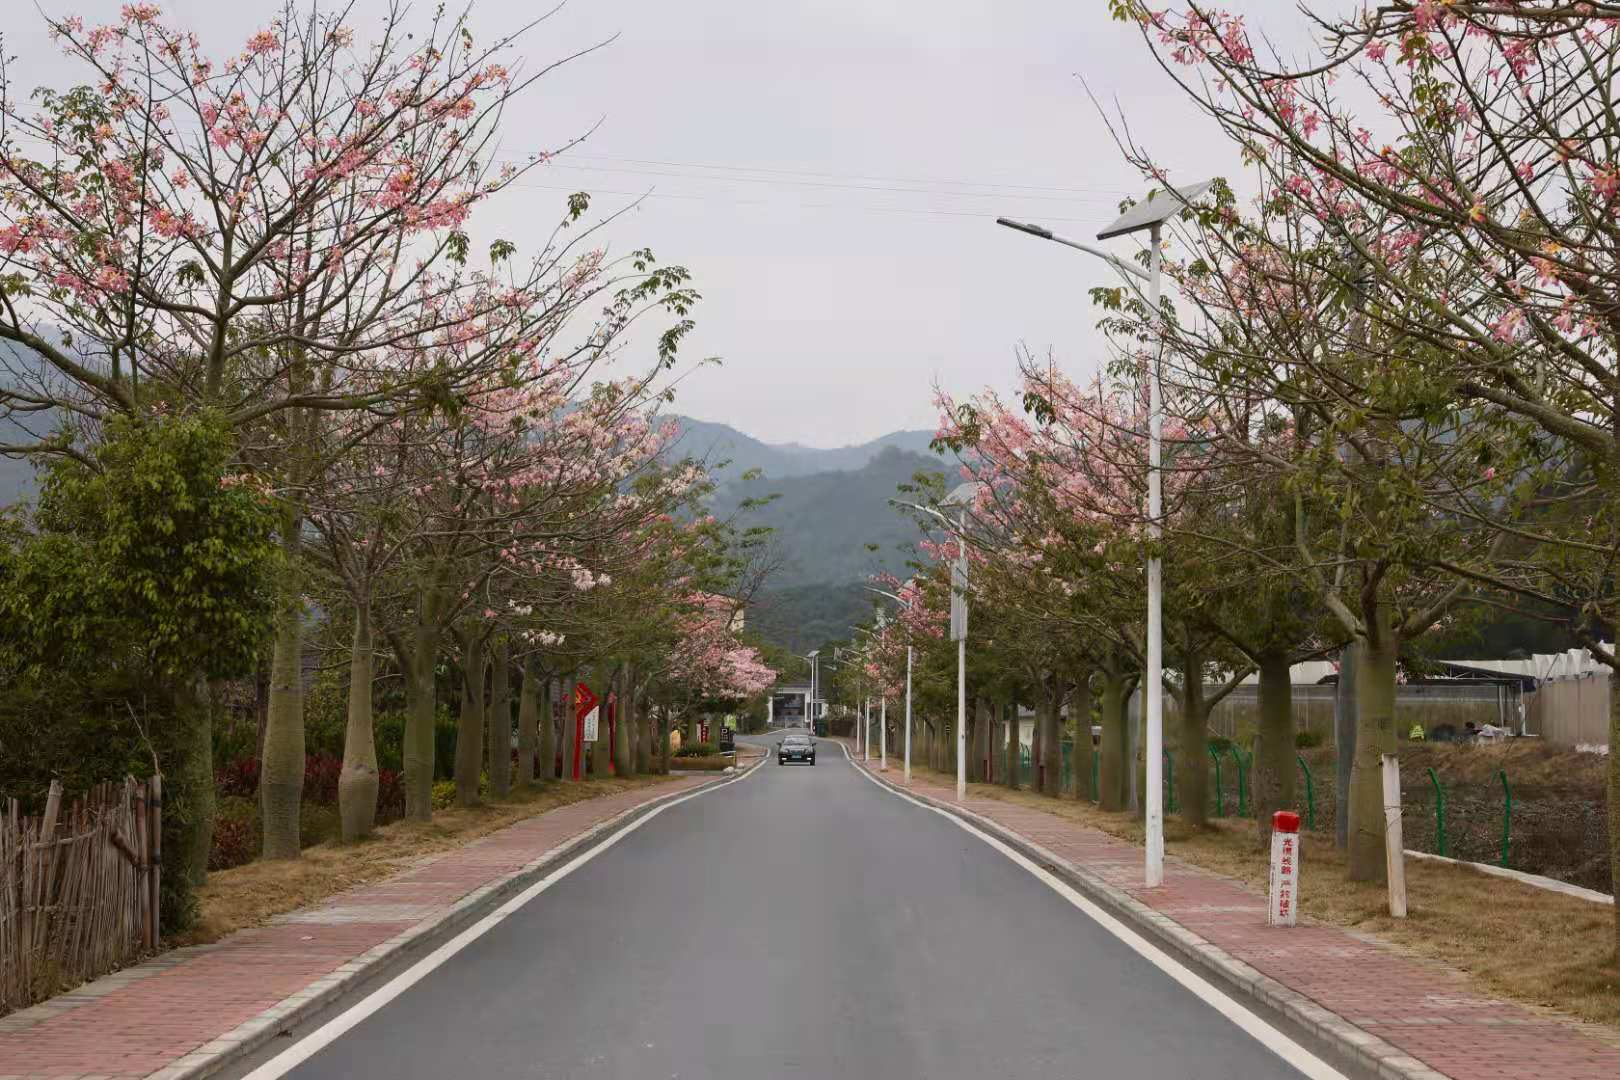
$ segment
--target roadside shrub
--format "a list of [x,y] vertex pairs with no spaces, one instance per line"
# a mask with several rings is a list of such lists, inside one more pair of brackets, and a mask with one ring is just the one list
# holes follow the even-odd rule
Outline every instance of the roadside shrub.
[[324,806],[334,806],[337,802],[338,783],[342,768],[341,758],[328,754],[312,754],[306,756],[306,762],[302,798],[305,803],[313,803]]
[[402,711],[379,712],[374,718],[374,728],[377,758],[380,769],[399,771],[403,769],[403,737],[406,717]]
[[379,768],[379,776],[377,818],[379,822],[393,821],[402,818],[405,812],[405,790],[403,786],[403,774],[398,770],[387,768]]
[[259,815],[256,801],[250,796],[227,795],[219,799],[216,808],[216,818],[208,862],[209,871],[225,870],[248,863],[257,857],[260,847]]
[[1296,733],[1295,738],[1295,746],[1299,749],[1310,749],[1322,746],[1325,740],[1322,732],[1311,730],[1303,730]]
[[337,839],[341,834],[341,825],[339,813],[335,801],[331,804],[315,804],[305,801],[301,808],[299,824],[300,828],[300,847],[307,848],[328,841]]
[[440,780],[453,778],[457,729],[456,718],[452,716],[448,705],[440,703],[435,718],[434,736],[435,746],[435,777]]
[[216,793],[222,800],[231,797],[253,799],[257,796],[260,772],[260,762],[252,757],[244,757],[231,762],[216,772]]
[[676,758],[692,757],[707,757],[719,753],[718,747],[711,743],[692,743],[683,745],[673,753]]
[[1234,745],[1233,740],[1220,735],[1210,735],[1207,741],[1209,751],[1218,754],[1226,754]]

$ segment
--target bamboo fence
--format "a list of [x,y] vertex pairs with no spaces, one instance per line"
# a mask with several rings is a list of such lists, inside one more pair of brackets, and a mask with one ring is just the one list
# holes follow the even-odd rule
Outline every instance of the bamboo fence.
[[52,782],[43,813],[37,817],[21,817],[17,800],[10,800],[0,820],[0,1014],[28,1005],[62,989],[109,972],[157,946],[161,863],[161,777],[100,784],[63,810],[61,784]]

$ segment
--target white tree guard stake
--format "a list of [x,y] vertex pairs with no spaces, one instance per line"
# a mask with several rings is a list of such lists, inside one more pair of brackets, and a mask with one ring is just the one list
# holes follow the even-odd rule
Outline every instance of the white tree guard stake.
[[1283,810],[1274,813],[1271,841],[1270,881],[1268,903],[1268,925],[1288,927],[1296,925],[1297,917],[1300,848],[1299,826],[1301,820],[1296,812]]
[[1398,757],[1392,753],[1381,756],[1381,770],[1385,820],[1386,867],[1390,913],[1392,917],[1403,918],[1407,916],[1407,895],[1404,874],[1404,852],[1402,830],[1401,788]]

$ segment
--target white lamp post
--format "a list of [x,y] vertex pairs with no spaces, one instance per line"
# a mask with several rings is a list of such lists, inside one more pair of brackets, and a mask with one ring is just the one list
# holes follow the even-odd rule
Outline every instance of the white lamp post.
[[814,717],[815,703],[817,699],[819,669],[819,648],[804,655],[810,663],[810,693],[805,712],[809,733],[813,736],[815,730]]
[[[909,639],[908,630],[906,686],[904,758],[904,780],[909,784],[911,777],[912,676],[914,648]],[[894,593],[868,586],[869,591],[888,597],[909,610],[913,604]]]
[[[1163,726],[1162,703],[1162,566],[1156,550],[1147,561],[1148,596],[1146,669],[1144,673],[1147,738],[1146,753],[1146,803],[1145,886],[1152,888],[1162,884],[1164,847],[1162,773]],[[1086,252],[1106,261],[1123,273],[1147,280],[1149,317],[1158,322],[1162,272],[1161,247],[1162,225],[1207,190],[1213,180],[1165,192],[1154,192],[1096,235],[1099,241],[1148,229],[1150,234],[1150,265],[1147,272],[1105,251],[1058,236],[1043,227],[999,218],[998,224]],[[1149,482],[1148,535],[1154,541],[1161,535],[1162,497],[1161,466],[1162,414],[1160,369],[1165,333],[1161,323],[1150,371]]]
[[967,596],[966,521],[967,511],[977,494],[979,482],[969,481],[955,487],[942,502],[942,506],[960,506],[959,521],[953,522],[937,509],[895,500],[891,502],[933,515],[958,536],[959,554],[952,567],[951,636],[958,644],[958,707],[956,731],[957,801],[964,801],[966,793],[966,742],[965,643],[967,635]]

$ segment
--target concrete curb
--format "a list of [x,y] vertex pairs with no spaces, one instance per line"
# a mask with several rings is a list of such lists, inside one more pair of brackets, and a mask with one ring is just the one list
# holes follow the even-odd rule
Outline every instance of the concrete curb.
[[445,911],[420,923],[363,953],[256,1016],[149,1075],[144,1080],[201,1080],[247,1057],[288,1028],[304,1020],[363,986],[382,969],[428,951],[441,941],[474,922],[600,838],[666,802],[739,781],[763,764],[764,758],[746,770],[686,789],[667,793],[614,815],[553,847],[511,874],[473,890]]
[[1482,874],[1499,877],[1542,890],[1561,894],[1576,899],[1598,904],[1612,906],[1617,902],[1613,896],[1548,877],[1480,862],[1456,859],[1436,854],[1405,849],[1404,854],[1408,857],[1463,867]]
[[1396,1047],[1353,1024],[1304,995],[1262,973],[1134,897],[997,822],[944,800],[903,787],[870,768],[867,773],[889,789],[974,824],[1058,874],[1096,903],[1239,998],[1245,998],[1303,1028],[1351,1064],[1386,1080],[1449,1080],[1446,1076]]

